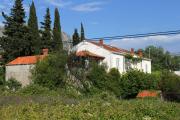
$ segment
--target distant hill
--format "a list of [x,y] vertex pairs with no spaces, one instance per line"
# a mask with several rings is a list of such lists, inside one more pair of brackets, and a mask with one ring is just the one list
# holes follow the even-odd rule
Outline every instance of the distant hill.
[[170,55],[176,56],[180,56],[180,52],[176,52],[178,53],[173,53]]
[[71,38],[67,33],[63,32],[62,33],[63,46],[65,50],[69,50],[72,46],[72,43],[71,40],[72,42]]

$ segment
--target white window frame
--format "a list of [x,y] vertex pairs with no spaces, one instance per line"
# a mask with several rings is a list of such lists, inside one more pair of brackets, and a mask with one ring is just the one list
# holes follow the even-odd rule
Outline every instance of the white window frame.
[[118,68],[119,70],[120,64],[120,58],[116,58],[116,68]]

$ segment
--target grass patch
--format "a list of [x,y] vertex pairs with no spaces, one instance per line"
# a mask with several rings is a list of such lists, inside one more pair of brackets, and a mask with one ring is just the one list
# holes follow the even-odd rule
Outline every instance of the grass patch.
[[23,102],[20,104],[11,104],[5,105],[0,107],[0,119],[7,120],[17,119],[32,120],[36,119],[40,120],[49,119],[57,120],[55,119],[68,120],[85,120],[83,119],[90,120],[97,120],[95,119],[102,120],[180,120],[180,104],[178,103],[167,102],[163,102],[158,99],[145,99],[123,100],[118,100],[112,97],[106,97],[104,94],[103,97],[97,96],[93,98],[91,98],[80,100],[73,100],[77,102],[66,102],[69,100],[71,101],[72,99],[67,99],[56,97],[52,98],[46,97],[42,99],[41,97],[41,100],[45,99],[46,101],[42,102],[38,102],[35,98],[33,100],[31,97],[31,102],[27,101],[28,102]]

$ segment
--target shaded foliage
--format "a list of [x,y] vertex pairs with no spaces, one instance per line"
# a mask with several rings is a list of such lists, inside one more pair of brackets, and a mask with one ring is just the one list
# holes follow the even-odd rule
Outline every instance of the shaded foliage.
[[138,93],[143,90],[156,89],[157,89],[158,82],[159,82],[156,78],[156,77],[150,74],[147,74],[143,72],[141,72],[137,70],[131,70],[126,73],[127,74],[122,75],[120,82],[120,86],[118,87],[122,88],[122,90],[121,97],[124,98],[135,98]]
[[162,90],[163,94],[163,95],[165,98],[165,99],[173,101],[177,101],[180,102],[180,77],[176,75],[175,74],[168,71],[163,71],[162,73],[162,77],[160,83],[160,89]]
[[62,52],[56,53],[48,56],[45,60],[38,62],[34,70],[32,71],[33,77],[32,77],[34,84],[37,84],[41,86],[46,87],[50,89],[55,89],[59,87],[63,87],[65,83],[66,77],[66,62],[67,57],[64,51]]
[[13,78],[12,78],[7,81],[6,82],[6,86],[7,86],[9,90],[14,91],[16,91],[20,89],[22,85],[20,85],[22,84]]

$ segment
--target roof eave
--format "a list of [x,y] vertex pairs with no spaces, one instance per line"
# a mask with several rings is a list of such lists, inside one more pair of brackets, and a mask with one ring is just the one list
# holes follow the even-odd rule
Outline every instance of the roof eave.
[[12,66],[25,65],[35,65],[37,63],[32,63],[30,64],[8,64],[5,66]]

